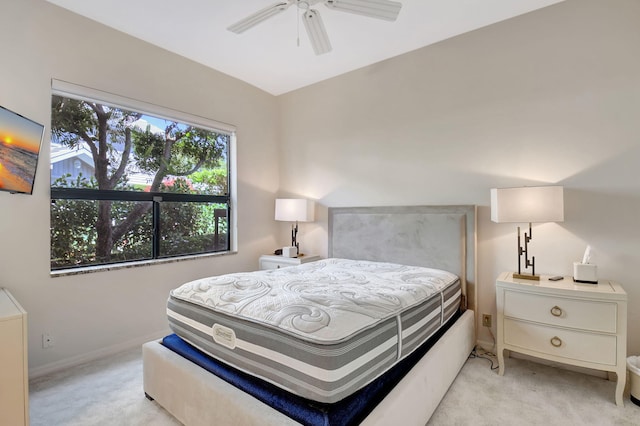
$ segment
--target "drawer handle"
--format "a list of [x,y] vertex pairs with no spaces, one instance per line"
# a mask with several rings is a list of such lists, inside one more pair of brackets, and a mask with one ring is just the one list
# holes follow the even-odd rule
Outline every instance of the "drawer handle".
[[559,347],[562,345],[562,341],[559,337],[555,336],[554,337],[550,339],[550,343],[555,347]]
[[554,306],[550,311],[553,316],[560,317],[563,313],[562,309],[560,307],[556,306]]

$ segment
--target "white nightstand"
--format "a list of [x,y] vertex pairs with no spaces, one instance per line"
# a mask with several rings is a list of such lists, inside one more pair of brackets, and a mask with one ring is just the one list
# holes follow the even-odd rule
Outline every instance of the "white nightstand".
[[496,282],[497,324],[497,351],[500,375],[505,374],[504,349],[561,363],[615,373],[617,377],[615,400],[617,405],[623,406],[622,397],[626,379],[627,294],[619,283],[600,279],[598,284],[576,284],[570,276],[560,281],[549,281],[547,276],[542,276],[539,282],[526,280],[514,279],[512,273],[501,273]]
[[259,260],[259,270],[278,269],[284,267],[299,265],[305,263],[316,261],[321,259],[321,257],[316,255],[304,255],[296,258],[292,258],[284,257],[280,255],[262,255]]

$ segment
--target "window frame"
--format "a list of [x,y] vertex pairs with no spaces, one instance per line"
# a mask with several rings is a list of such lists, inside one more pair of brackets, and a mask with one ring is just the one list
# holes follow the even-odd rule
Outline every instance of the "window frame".
[[[236,148],[236,130],[234,126],[192,114],[90,88],[59,80],[52,79],[51,97],[55,95],[85,101],[98,102],[108,106],[141,113],[158,118],[173,121],[228,135],[230,140],[227,149],[227,169],[228,193],[223,195],[185,194],[162,192],[148,192],[52,187],[50,178],[50,201],[54,203],[56,199],[97,201],[101,200],[120,201],[134,201],[153,202],[153,210],[157,213],[161,202],[221,203],[227,205],[227,250],[166,256],[160,256],[158,233],[157,225],[153,231],[153,250],[151,258],[127,261],[119,261],[108,263],[51,268],[51,275],[61,275],[86,270],[114,269],[120,266],[127,267],[131,265],[156,263],[160,261],[173,261],[205,256],[215,256],[237,252],[237,235]],[[154,223],[160,218],[156,217]]]

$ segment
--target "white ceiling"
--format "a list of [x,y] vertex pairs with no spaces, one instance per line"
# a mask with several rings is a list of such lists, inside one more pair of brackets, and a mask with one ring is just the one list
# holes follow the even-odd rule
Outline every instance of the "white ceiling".
[[295,5],[240,35],[227,31],[227,27],[250,14],[276,2],[272,0],[121,0],[98,1],[76,0],[46,0],[52,3],[249,83],[270,93],[278,95],[451,37],[562,1],[561,0],[400,0],[403,6],[396,22],[389,22],[329,9],[320,3],[313,7],[321,14],[333,47],[331,52],[316,57],[308,41],[304,27],[300,21],[300,45],[297,47],[298,13]]

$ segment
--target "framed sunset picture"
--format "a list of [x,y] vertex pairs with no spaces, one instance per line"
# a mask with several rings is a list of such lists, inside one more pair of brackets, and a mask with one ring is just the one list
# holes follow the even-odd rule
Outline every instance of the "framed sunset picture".
[[0,190],[15,193],[32,194],[39,154],[44,133],[44,126],[5,108],[0,105]]

